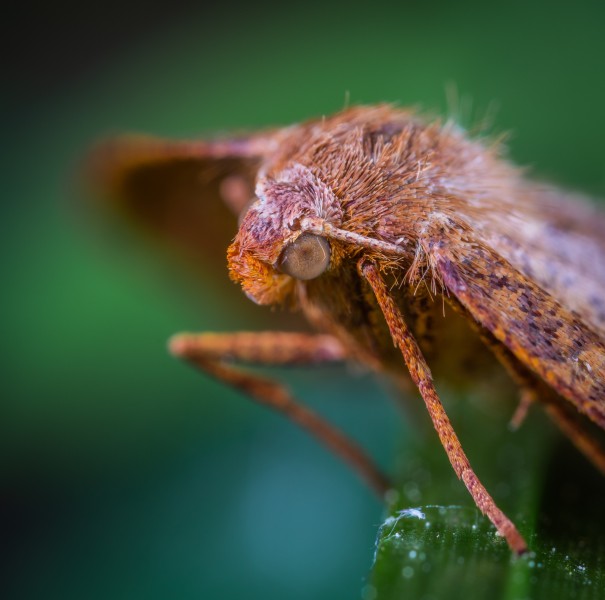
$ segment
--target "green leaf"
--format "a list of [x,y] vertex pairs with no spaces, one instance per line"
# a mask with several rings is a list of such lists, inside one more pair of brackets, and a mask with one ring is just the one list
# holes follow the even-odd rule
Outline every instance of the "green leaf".
[[362,594],[364,600],[412,598],[416,600],[460,599],[518,600],[563,599],[596,600],[605,598],[605,482],[598,472],[567,442],[555,432],[537,406],[519,432],[513,433],[497,423],[497,412],[478,405],[459,402],[449,411],[474,468],[500,507],[513,519],[530,545],[530,552],[521,558],[515,557],[487,519],[475,508],[462,483],[457,481],[435,435],[419,438],[412,435],[402,447],[401,490],[390,499],[389,514],[378,531],[372,574]]

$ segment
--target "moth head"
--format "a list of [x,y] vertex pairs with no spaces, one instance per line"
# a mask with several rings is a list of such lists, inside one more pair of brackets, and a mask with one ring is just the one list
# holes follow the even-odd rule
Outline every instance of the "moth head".
[[242,285],[244,292],[254,301],[259,304],[283,303],[292,295],[297,281],[308,281],[319,277],[334,266],[331,242],[323,236],[303,231],[300,226],[302,218],[313,217],[337,219],[341,216],[338,210],[339,205],[333,193],[314,176],[307,168],[297,165],[282,172],[278,178],[264,179],[256,188],[257,199],[249,208],[242,220],[237,236],[228,251],[228,261],[231,278]]

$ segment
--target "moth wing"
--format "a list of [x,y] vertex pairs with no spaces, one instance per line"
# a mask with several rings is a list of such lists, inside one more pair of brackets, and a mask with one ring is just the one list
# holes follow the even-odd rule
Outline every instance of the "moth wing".
[[444,292],[455,297],[481,325],[488,330],[515,355],[518,360],[538,375],[553,389],[575,405],[577,409],[587,415],[605,430],[605,341],[602,335],[578,314],[568,309],[551,294],[533,282],[487,245],[473,238],[471,231],[462,225],[445,230],[441,227],[428,232],[423,244],[434,272],[445,288]]
[[236,216],[243,211],[254,195],[254,186],[258,168],[272,147],[272,132],[252,136],[212,141],[169,141],[156,138],[132,135],[119,137],[102,142],[91,152],[85,167],[85,179],[94,196],[99,197],[128,218],[140,228],[194,261],[207,259],[211,253],[222,252],[230,242],[237,229]]

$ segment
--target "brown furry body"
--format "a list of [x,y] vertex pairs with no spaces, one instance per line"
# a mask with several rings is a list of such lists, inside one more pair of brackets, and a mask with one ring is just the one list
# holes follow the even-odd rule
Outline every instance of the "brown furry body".
[[[279,363],[352,359],[417,385],[451,463],[473,497],[515,551],[524,552],[526,543],[476,478],[435,391],[429,364],[446,379],[458,383],[472,367],[479,372],[487,368],[485,344],[522,389],[522,408],[537,400],[595,465],[605,473],[605,451],[586,426],[586,418],[605,430],[605,219],[586,200],[531,181],[501,157],[499,146],[473,141],[453,125],[427,124],[408,111],[383,106],[353,108],[331,117],[248,136],[208,142],[166,142],[141,138],[122,138],[97,150],[93,162],[95,175],[125,209],[196,257],[205,255],[209,239],[221,223],[207,218],[217,205],[218,194],[240,218],[240,228],[228,251],[230,276],[258,304],[281,304],[299,309],[324,336],[249,334],[178,337],[171,346],[174,353],[298,421],[351,463],[381,493],[388,484],[355,447],[297,404],[278,385],[224,366],[220,357]],[[322,259],[330,258],[312,277],[294,275],[283,267],[287,250],[294,252],[302,238],[318,241]]]

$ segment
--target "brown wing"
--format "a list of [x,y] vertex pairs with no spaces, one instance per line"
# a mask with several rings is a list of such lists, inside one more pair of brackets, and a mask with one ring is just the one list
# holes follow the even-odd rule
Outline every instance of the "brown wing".
[[[168,141],[142,136],[124,136],[101,143],[92,152],[87,163],[86,178],[93,184],[95,196],[101,196],[143,229],[159,238],[167,245],[185,253],[190,260],[208,259],[209,254],[223,253],[237,229],[236,215],[240,213],[253,196],[255,179],[259,166],[272,148],[273,135],[269,132],[255,136],[206,142],[194,141],[188,142]],[[224,262],[220,260],[220,267],[224,269]]]
[[513,187],[505,200],[487,200],[479,211],[469,214],[467,205],[456,217],[465,221],[473,232],[476,241],[490,248],[567,308],[580,314],[585,324],[599,331],[601,336],[605,339],[605,214],[580,196],[574,196],[537,184],[523,183]]
[[462,224],[450,225],[446,228],[442,225],[429,230],[423,244],[432,265],[448,293],[455,296],[481,325],[487,329],[525,365],[535,372],[550,386],[598,424],[605,429],[605,341],[600,333],[578,314],[570,310],[549,293],[526,277],[495,251],[474,238],[472,232]]

